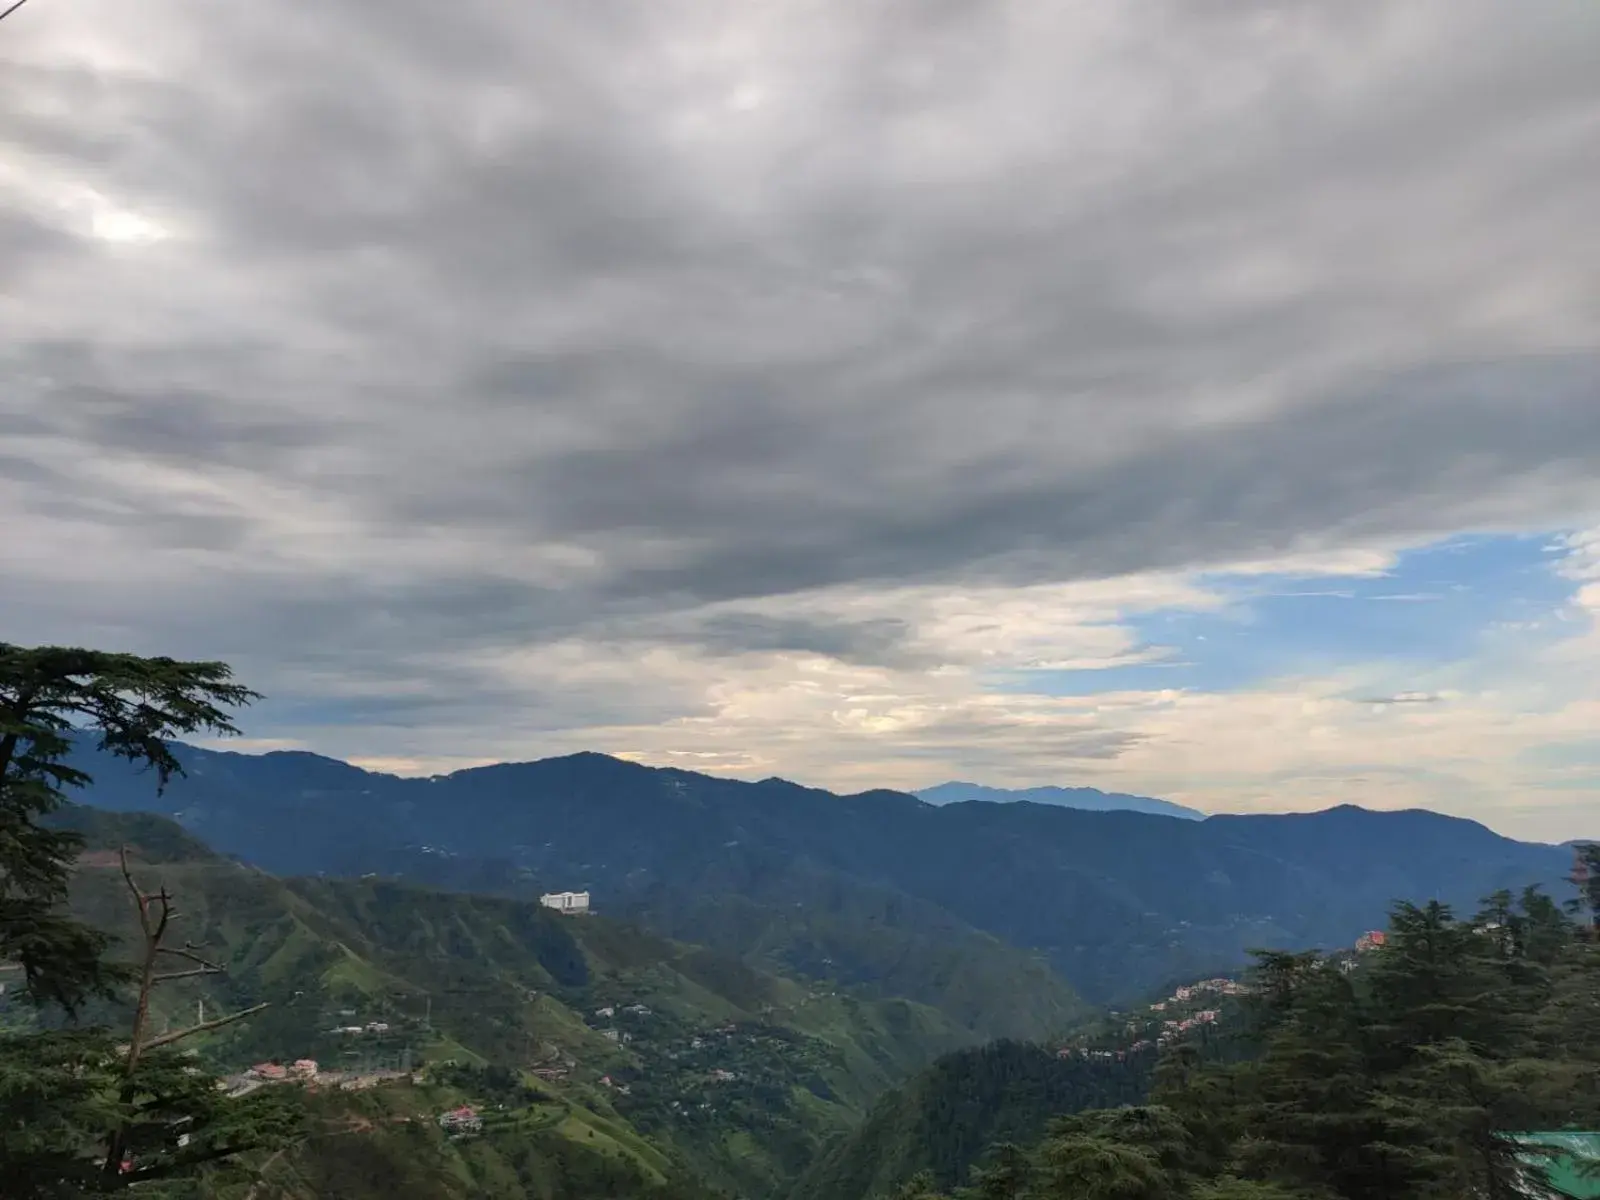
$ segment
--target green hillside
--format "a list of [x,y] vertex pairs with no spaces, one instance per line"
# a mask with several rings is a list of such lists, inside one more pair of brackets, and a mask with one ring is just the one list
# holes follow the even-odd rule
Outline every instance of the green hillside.
[[767,969],[887,996],[905,997],[936,1008],[980,1039],[1049,1037],[1075,1026],[1092,1010],[1040,956],[1021,950],[959,921],[937,906],[889,889],[844,879],[797,863],[731,879],[712,877],[705,887],[648,897],[624,906],[629,915],[670,935],[721,949]]
[[450,1082],[402,1083],[365,1092],[303,1093],[309,1134],[281,1152],[254,1155],[208,1172],[198,1191],[207,1200],[385,1200],[589,1200],[600,1195],[620,1200],[711,1200],[721,1194],[693,1177],[682,1163],[641,1140],[619,1120],[546,1094],[516,1108],[486,1108],[481,1133],[455,1137],[440,1127],[435,1115],[465,1101],[483,1099]]
[[998,1143],[1030,1143],[1042,1136],[1052,1118],[1071,1112],[1140,1102],[1149,1088],[1153,1052],[1118,1061],[1058,1058],[1054,1052],[1032,1044],[1003,1041],[946,1055],[907,1084],[882,1096],[865,1121],[826,1153],[799,1180],[791,1192],[792,1200],[860,1200],[887,1193],[923,1170],[930,1172],[939,1187],[965,1181],[968,1169]]
[[389,880],[280,879],[218,856],[162,818],[72,810],[67,817],[89,840],[72,889],[78,914],[126,938],[133,934],[132,910],[113,847],[127,843],[135,878],[173,891],[183,914],[181,935],[229,967],[227,975],[174,983],[157,991],[158,1029],[265,1000],[273,1007],[212,1037],[202,1052],[222,1069],[238,1070],[257,1060],[315,1059],[324,1069],[370,1074],[448,1063],[508,1069],[540,1099],[526,1107],[542,1138],[604,1144],[658,1182],[691,1172],[741,1195],[769,1194],[804,1169],[823,1145],[857,1121],[875,1097],[939,1055],[972,1040],[972,1032],[928,1005],[786,978],[715,951],[679,943],[603,917],[564,918],[525,901],[435,891]]

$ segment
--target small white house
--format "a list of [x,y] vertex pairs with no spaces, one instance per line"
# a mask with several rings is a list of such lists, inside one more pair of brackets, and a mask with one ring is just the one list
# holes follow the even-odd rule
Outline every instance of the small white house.
[[564,914],[588,914],[590,907],[590,892],[563,892],[543,894],[540,898],[540,903],[546,907]]

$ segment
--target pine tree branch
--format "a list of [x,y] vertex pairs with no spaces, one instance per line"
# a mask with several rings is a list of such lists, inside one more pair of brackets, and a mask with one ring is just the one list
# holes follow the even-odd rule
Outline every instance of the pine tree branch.
[[119,1178],[127,1183],[134,1184],[167,1178],[205,1163],[215,1161],[257,1149],[266,1144],[264,1140],[258,1138],[220,1146],[197,1152],[183,1155],[181,1159],[136,1169]]
[[230,1015],[220,1018],[200,1023],[150,1039],[140,1046],[141,1053],[173,1043],[199,1033],[223,1027],[229,1025],[265,1009],[270,1006],[270,1002],[264,1002]]

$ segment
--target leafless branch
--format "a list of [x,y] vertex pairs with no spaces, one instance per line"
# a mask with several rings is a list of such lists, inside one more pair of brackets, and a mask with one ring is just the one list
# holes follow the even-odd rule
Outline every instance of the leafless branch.
[[192,969],[156,974],[151,977],[152,984],[157,984],[168,981],[212,975],[224,973],[224,968],[211,964],[207,964]]
[[[150,1015],[150,998],[155,987],[163,982],[225,973],[225,967],[200,955],[198,945],[188,941],[181,947],[162,945],[171,922],[179,915],[173,907],[174,897],[163,884],[155,894],[146,893],[135,881],[129,863],[126,844],[118,849],[122,874],[138,913],[142,933],[143,951],[139,971],[139,987],[128,1045],[124,1050],[122,1095],[125,1102],[131,1100],[135,1087],[135,1072],[144,1053],[208,1031],[231,1025],[270,1006],[265,1002],[222,1017],[199,1023],[146,1040],[144,1034]],[[107,1139],[102,1171],[107,1179],[119,1178],[127,1144],[128,1128],[120,1125]],[[191,968],[158,973],[156,967],[163,953],[194,964]]]
[[160,892],[152,899],[160,905],[160,915],[156,922],[156,926],[153,938],[158,946],[163,937],[170,922],[176,914],[172,911],[171,904],[172,898],[163,885]]
[[[159,953],[166,953],[189,961],[204,969],[204,973],[225,973],[225,966],[207,959],[196,952],[197,948],[190,942],[181,948],[161,946],[156,948]],[[179,977],[185,975],[203,973],[198,971],[155,976],[156,980]]]
[[128,861],[126,844],[119,846],[119,859],[122,875],[132,896],[139,918],[142,930],[147,939],[153,937],[153,931],[150,923],[149,908],[150,897],[138,886],[131,873]]
[[197,1024],[159,1036],[143,1043],[140,1049],[141,1053],[170,1044],[196,1034],[226,1026],[261,1011],[270,1006],[270,1002],[263,1002],[230,1015]]
[[0,11],[0,21],[9,16],[24,4],[27,0],[15,0],[12,4],[3,11]]

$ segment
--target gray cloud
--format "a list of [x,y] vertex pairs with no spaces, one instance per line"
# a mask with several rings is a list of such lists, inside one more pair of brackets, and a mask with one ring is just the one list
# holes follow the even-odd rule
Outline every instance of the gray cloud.
[[[1600,505],[1600,166],[1592,152],[1600,29],[1559,4],[1358,6],[1168,3],[1113,11],[887,2],[817,17],[797,4],[713,14],[699,5],[609,3],[515,13],[496,4],[333,3],[295,14],[170,2],[118,10],[45,6],[0,44],[0,132],[23,165],[0,193],[0,428],[5,515],[49,545],[0,552],[0,599],[25,640],[95,629],[145,647],[418,681],[510,700],[453,655],[584,638],[694,646],[715,655],[811,651],[870,666],[922,663],[903,622],[763,615],[752,603],[821,586],[1083,579],[1486,528],[1562,523]],[[95,242],[86,205],[126,209],[174,232],[151,246]],[[613,710],[601,687],[526,701],[553,720],[604,721]],[[369,717],[417,722],[442,712],[401,696]],[[74,52],[95,40],[150,67],[123,71]],[[629,716],[685,712],[671,695],[635,698]],[[582,565],[527,568],[522,557],[553,546]],[[198,496],[170,478],[181,467],[216,485]]]
[[752,652],[790,652],[818,654],[853,663],[897,666],[938,665],[906,646],[912,632],[906,622],[892,619],[823,621],[803,618],[777,618],[758,613],[721,612],[691,621],[685,629],[636,627],[634,635],[652,640],[688,642],[714,654],[740,654]]
[[53,229],[27,214],[0,210],[0,262],[6,265],[8,278],[14,281],[25,281],[30,271],[67,256],[75,255],[80,249],[71,238]]
[[[1011,481],[968,481],[937,468],[910,472],[883,446],[880,459],[897,472],[896,486],[862,504],[848,496],[859,464],[842,445],[838,458],[814,452],[805,474],[784,471],[796,442],[782,436],[789,418],[778,418],[742,449],[737,424],[714,433],[704,460],[689,432],[673,446],[592,454],[554,464],[550,487],[569,530],[583,533],[620,524],[691,535],[704,549],[679,563],[622,577],[618,585],[629,595],[692,593],[709,600],[867,579],[882,582],[980,569],[1017,582],[1183,567],[1286,552],[1307,535],[1335,541],[1423,535],[1455,523],[1537,521],[1541,508],[1593,501],[1585,477],[1600,468],[1600,357],[1573,356],[1431,368],[1363,382],[1360,389],[1267,420],[1199,432],[1151,428],[1142,447],[1112,462],[1055,475],[1035,469]],[[715,503],[714,486],[752,463],[771,480],[736,506]]]

